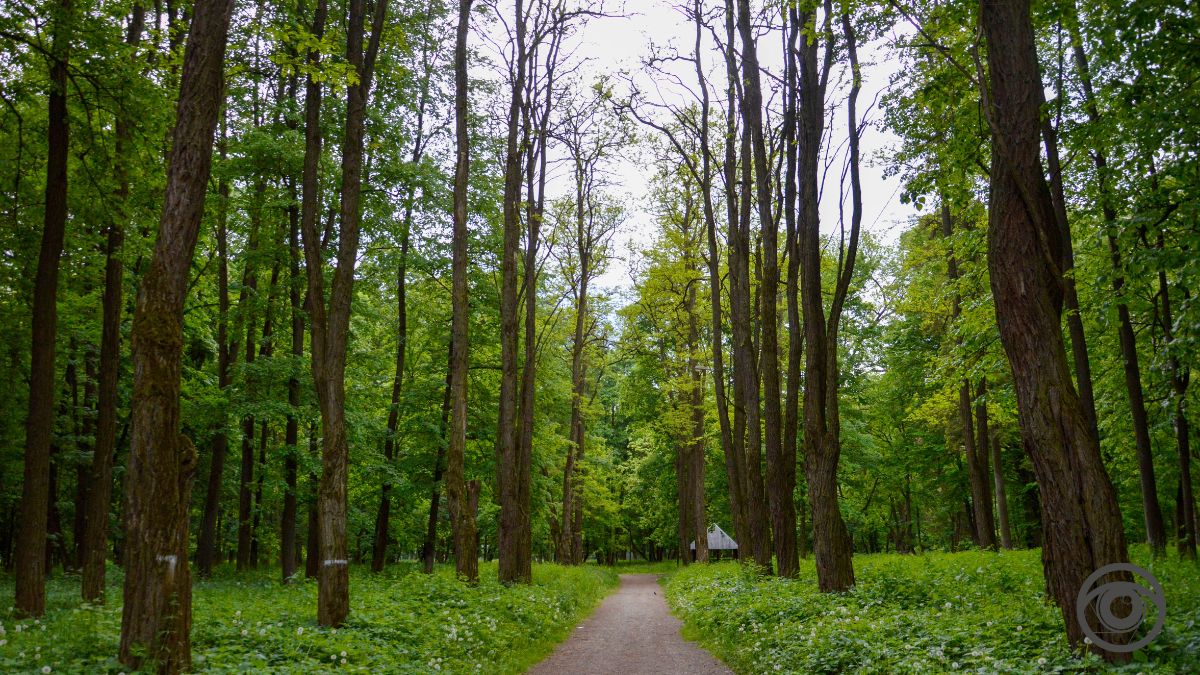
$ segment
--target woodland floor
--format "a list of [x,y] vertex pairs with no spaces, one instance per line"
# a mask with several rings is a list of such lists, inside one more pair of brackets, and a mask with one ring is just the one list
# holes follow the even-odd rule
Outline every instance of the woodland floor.
[[604,600],[600,607],[584,622],[545,660],[529,671],[530,675],[608,675],[614,673],[636,673],[648,675],[724,675],[733,673],[706,651],[695,643],[684,640],[680,633],[682,622],[670,614],[657,574],[622,574],[619,591]]

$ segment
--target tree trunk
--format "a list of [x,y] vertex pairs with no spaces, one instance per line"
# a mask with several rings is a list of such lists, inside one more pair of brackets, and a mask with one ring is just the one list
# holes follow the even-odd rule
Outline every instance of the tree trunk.
[[70,0],[61,0],[59,14],[54,21],[48,101],[47,156],[44,220],[33,294],[29,402],[29,411],[26,421],[25,459],[22,486],[20,525],[16,542],[15,561],[16,612],[21,616],[40,617],[45,613],[45,597],[48,497],[51,447],[55,414],[54,398],[58,271],[64,244],[67,215],[68,148],[69,140],[67,101],[67,64],[70,34],[69,18],[72,8]]
[[[457,576],[471,583],[478,581],[478,539],[475,516],[479,484],[472,491],[465,479],[465,456],[467,417],[469,334],[470,313],[467,272],[468,261],[467,194],[470,164],[470,142],[468,112],[468,89],[467,44],[472,0],[460,0],[454,57],[456,158],[453,204],[452,272],[452,328],[448,390],[450,403],[446,479],[447,498],[450,515]],[[511,431],[505,431],[503,409],[497,447],[511,449]],[[510,385],[509,396],[515,383],[515,364],[505,360],[505,384]],[[515,129],[509,129],[509,153],[515,152]],[[507,468],[498,464],[497,477],[502,486],[508,483],[503,478]],[[432,566],[432,541],[427,540],[427,568]],[[507,290],[515,291],[515,277],[510,281],[506,273],[505,282]],[[506,218],[505,252],[515,254],[515,246],[510,252]],[[505,214],[515,208],[506,195]],[[509,344],[504,343],[505,357],[515,357],[509,351]],[[506,258],[506,265],[511,264],[515,274],[515,261]],[[432,528],[436,534],[436,519]],[[506,580],[502,570],[501,579]]]
[[177,672],[190,668],[191,580],[187,554],[191,484],[196,460],[194,446],[179,430],[182,321],[189,273],[203,210],[211,164],[213,139],[222,98],[225,45],[233,4],[230,0],[197,0],[185,51],[175,129],[167,176],[164,208],[153,256],[140,285],[131,337],[134,368],[131,445],[126,484],[126,527],[124,599],[119,659],[131,669],[151,664],[161,672]]
[[[522,189],[520,148],[518,142],[526,74],[526,19],[523,0],[515,0],[516,37],[515,76],[512,84],[505,157],[503,206],[503,244],[501,262],[500,318],[501,370],[496,448],[497,484],[500,509],[499,524],[499,578],[501,582],[531,582],[530,552],[525,546],[529,512],[520,499],[522,481],[516,405],[518,395],[517,385],[518,309],[517,276],[520,223],[519,211]],[[465,423],[465,418],[456,418],[455,424]]]
[[[222,414],[221,423],[213,439],[209,474],[196,556],[197,574],[202,578],[208,578],[219,559],[216,538],[224,466],[228,451],[228,437],[225,415]],[[225,178],[221,176],[218,185],[217,226],[217,240],[219,267],[218,276],[218,386],[223,395],[230,383],[231,350],[228,335],[229,296],[228,289],[228,238],[227,225],[229,186]],[[226,159],[225,124],[222,120],[219,150],[222,161]]]
[[[441,414],[441,438],[435,456],[435,463],[433,469],[430,502],[425,539],[422,548],[422,564],[424,573],[429,574],[433,573],[437,537],[441,489],[444,469],[443,462],[445,458],[449,427],[449,418],[451,406],[451,370],[453,366],[453,355],[448,348],[447,372]],[[453,333],[451,339],[451,350],[453,346]]]
[[[1117,237],[1112,234],[1117,226],[1117,215],[1108,186],[1107,154],[1104,148],[1097,144],[1091,152],[1096,169],[1102,212],[1114,274],[1112,281],[1114,293],[1118,301],[1118,332],[1121,348],[1127,394],[1129,401],[1140,473],[1140,482],[1147,541],[1155,557],[1165,554],[1166,535],[1162,512],[1158,496],[1153,460],[1153,454],[1144,399],[1136,340],[1127,303],[1123,301],[1125,283]],[[1083,90],[1084,106],[1089,120],[1095,127],[1100,121],[1100,113],[1095,98],[1091,73],[1076,16],[1074,21],[1067,21],[1076,67]],[[1067,11],[1075,13],[1073,1]]]
[[991,446],[993,475],[997,505],[998,523],[1002,547],[1008,550],[1013,548],[1012,528],[1010,519],[1002,460],[1002,449],[999,437],[999,432],[993,432],[990,438]]
[[[736,300],[731,287],[731,322],[735,363],[735,376],[740,382],[740,402],[745,422],[744,459],[746,480],[747,516],[751,536],[748,545],[755,564],[769,572],[771,568],[771,553],[769,520],[761,466],[762,433],[760,411],[759,369],[752,316],[756,311],[757,301],[751,285],[751,246],[750,227],[753,209],[751,132],[741,129],[738,157],[740,161],[739,200],[730,224],[730,284],[738,289]],[[733,45],[735,16],[732,4],[727,0],[726,32],[729,43]],[[731,62],[728,66],[733,81],[738,80],[736,65]],[[737,121],[730,121],[731,129]],[[735,384],[735,397],[739,393]],[[729,59],[734,59],[730,49]]]
[[[993,135],[989,216],[988,263],[1000,334],[1012,368],[1023,442],[1034,466],[1041,495],[1045,539],[1043,558],[1048,590],[1061,609],[1071,644],[1079,646],[1084,636],[1073,605],[1078,591],[1089,574],[1107,564],[1128,561],[1124,532],[1111,481],[1106,473],[1085,407],[1073,387],[1060,327],[1064,293],[1061,268],[1063,239],[1039,159],[1040,79],[1028,0],[1008,0],[982,5],[981,21],[988,40],[991,92],[985,91],[985,105]],[[1111,660],[1125,660],[1127,655],[1105,653]]]
[[738,0],[738,26],[742,42],[742,64],[745,95],[742,108],[742,113],[752,146],[763,251],[762,310],[760,323],[762,334],[762,365],[767,481],[767,490],[775,556],[779,577],[794,577],[798,571],[798,555],[796,545],[796,518],[793,498],[794,486],[794,465],[783,448],[778,328],[778,227],[773,216],[773,196],[770,184],[771,167],[768,159],[762,121],[762,98],[756,42],[753,31],[748,0]]
[[704,27],[702,2],[695,0],[693,11],[695,34],[695,48],[694,55],[698,85],[701,97],[700,149],[701,157],[701,170],[698,179],[701,188],[707,240],[707,257],[711,311],[711,340],[714,392],[720,430],[721,445],[724,457],[730,507],[735,535],[741,540],[747,527],[744,511],[745,501],[742,489],[742,462],[733,443],[726,390],[722,309],[722,287],[719,249],[716,232],[716,222],[712,193],[712,155],[709,130],[710,110],[710,98],[707,81],[701,59]]
[[[112,495],[112,472],[116,447],[116,426],[118,387],[120,375],[120,327],[123,304],[123,268],[119,253],[123,243],[127,204],[130,188],[126,151],[131,134],[131,121],[124,116],[119,116],[116,126],[115,172],[118,184],[117,196],[118,216],[109,224],[105,253],[105,286],[102,303],[102,325],[97,406],[96,439],[90,473],[91,484],[87,496],[82,553],[82,595],[85,602],[103,602],[105,593],[105,564]],[[144,7],[139,3],[133,6],[125,42],[134,47],[140,43],[144,20]]]
[[[311,498],[308,506],[305,563],[305,577],[309,579],[316,578],[319,571],[320,549],[320,529],[318,523],[317,499],[315,493]],[[319,445],[316,424],[311,424],[309,430],[309,453],[315,459],[319,459]],[[309,474],[309,484],[315,487],[318,483],[319,479],[315,472]]]
[[[360,204],[366,104],[387,7],[387,0],[375,0],[371,19],[372,29],[369,41],[364,51],[365,0],[350,0],[346,60],[358,76],[358,83],[347,87],[347,102],[342,154],[342,174],[337,261],[326,306],[323,249],[316,229],[317,185],[317,162],[320,148],[319,125],[319,85],[309,79],[307,95],[314,96],[306,108],[306,151],[302,221],[312,327],[312,367],[322,421],[322,471],[318,493],[319,555],[317,620],[322,626],[342,626],[349,612],[349,564],[346,534],[348,457],[345,412],[345,364],[354,276],[362,219]],[[319,19],[324,19],[325,8],[318,6]],[[318,57],[310,53],[310,63]]]
[[[787,40],[788,56],[785,60],[785,110],[784,114],[785,176],[783,190],[783,209],[786,230],[785,241],[785,254],[788,266],[788,273],[785,291],[787,306],[788,338],[788,360],[787,364],[782,447],[783,466],[789,474],[787,478],[794,490],[796,483],[797,450],[799,426],[799,409],[804,332],[801,323],[801,313],[799,301],[800,276],[800,256],[797,223],[797,149],[798,69],[795,57],[800,34],[799,15],[797,8],[788,8],[789,30]],[[807,557],[807,529],[805,521],[805,506],[800,503],[800,523],[797,547],[799,557]]]
[[[407,309],[405,280],[411,228],[412,194],[410,189],[401,240],[401,251],[397,274],[397,343],[395,359],[395,369],[390,402],[384,453],[389,469],[394,461],[399,414],[400,395],[402,391],[407,342]],[[381,572],[385,565],[389,534],[391,483],[385,478],[375,524],[371,570],[376,573]],[[418,131],[418,144],[420,141],[420,132]]]
[[[1177,512],[1177,549],[1181,558],[1193,560],[1197,558],[1196,547],[1197,534],[1193,490],[1190,469],[1191,454],[1190,445],[1190,429],[1186,414],[1186,397],[1190,373],[1177,357],[1170,355],[1167,360],[1167,372],[1173,393],[1173,424],[1176,436],[1179,472],[1179,490]],[[1160,269],[1158,273],[1159,288],[1157,296],[1159,326],[1169,348],[1175,340],[1170,290],[1166,271]],[[1157,247],[1163,248],[1163,239],[1160,232]]]
[[[840,274],[828,320],[826,319],[821,284],[821,252],[819,213],[818,168],[823,127],[823,104],[831,54],[830,7],[827,2],[825,31],[827,42],[824,68],[819,71],[816,39],[805,40],[799,52],[798,175],[801,208],[798,225],[798,243],[801,271],[800,284],[806,348],[804,407],[804,429],[805,463],[812,516],[813,544],[820,590],[824,592],[844,591],[855,585],[851,541],[840,511],[837,490],[837,469],[840,458],[840,425],[838,401],[837,330],[841,309],[853,269],[861,211],[861,196],[858,178],[858,136],[855,104],[860,81],[856,75],[848,104],[853,199],[854,203],[850,249]],[[853,35],[847,17],[844,21],[850,48],[853,72],[857,72],[853,48]],[[805,11],[800,18],[804,26],[815,21],[815,13]]]
[[[688,470],[690,503],[685,506],[691,511],[689,520],[692,527],[692,538],[695,542],[694,562],[707,563],[708,559],[705,481],[706,458],[705,453],[705,400],[703,379],[696,356],[700,353],[699,318],[696,311],[697,283],[689,284],[685,303],[688,316],[688,370],[690,379],[691,437],[687,447],[689,465]],[[697,263],[695,271],[698,278],[700,271]]]

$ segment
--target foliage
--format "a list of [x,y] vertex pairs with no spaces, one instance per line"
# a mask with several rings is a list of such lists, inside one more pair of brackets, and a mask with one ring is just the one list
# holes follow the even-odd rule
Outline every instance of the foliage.
[[[802,561],[798,579],[760,578],[734,563],[690,566],[671,576],[665,587],[668,601],[685,622],[685,635],[696,637],[740,673],[833,673],[985,672],[1028,673],[1095,671],[1105,667],[1097,657],[1074,658],[1066,641],[1059,611],[1046,602],[1039,551],[1013,551],[998,553],[975,552],[910,556],[887,554],[855,556],[857,587],[845,594],[819,594],[812,560]],[[1193,563],[1173,559],[1151,562],[1145,549],[1135,551],[1135,561],[1153,572],[1165,588],[1167,617],[1162,635],[1135,655],[1135,662],[1114,671],[1152,673],[1196,672],[1200,665],[1200,583]]]
[[[452,568],[439,567],[434,575],[422,575],[413,564],[396,564],[380,575],[352,572],[353,606],[348,624],[341,629],[319,628],[311,617],[317,584],[302,580],[282,588],[271,574],[237,576],[220,569],[213,580],[196,584],[192,640],[196,672],[309,673],[313,672],[410,673],[517,673],[539,660],[616,584],[617,576],[608,568],[535,565],[533,585],[506,587],[497,583],[495,569],[482,569],[480,585],[466,586],[454,580]],[[16,620],[9,609],[0,621],[0,671],[8,673],[115,673],[124,669],[114,659],[121,619],[120,602],[102,606],[79,603],[74,579],[58,578],[48,586],[48,614],[40,620]],[[122,576],[117,568],[110,570],[109,596],[119,598]],[[6,578],[0,587],[11,594],[12,580]]]

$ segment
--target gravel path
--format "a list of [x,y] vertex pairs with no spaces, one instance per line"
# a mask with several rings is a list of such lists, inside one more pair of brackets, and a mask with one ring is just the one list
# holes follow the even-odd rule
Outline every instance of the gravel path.
[[670,613],[655,574],[622,574],[619,590],[604,600],[600,607],[578,627],[549,657],[529,671],[529,675],[733,675],[731,671],[700,646],[684,640],[680,634],[681,622]]

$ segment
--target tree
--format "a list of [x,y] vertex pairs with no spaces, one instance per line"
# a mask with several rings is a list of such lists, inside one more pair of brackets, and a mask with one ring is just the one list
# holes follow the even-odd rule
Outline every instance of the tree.
[[[800,105],[797,116],[798,177],[801,205],[797,228],[797,250],[800,261],[800,289],[805,338],[804,441],[806,474],[813,526],[813,546],[818,574],[818,585],[822,591],[843,591],[854,585],[851,543],[840,509],[837,492],[837,467],[841,452],[838,383],[837,337],[842,311],[852,279],[861,223],[861,188],[858,176],[859,126],[855,104],[860,85],[854,32],[849,17],[843,17],[853,82],[847,108],[851,156],[849,162],[852,179],[852,213],[849,240],[838,274],[829,312],[826,316],[822,291],[817,177],[823,126],[823,103],[834,51],[831,30],[832,8],[826,3],[823,35],[827,36],[823,66],[818,66],[818,42],[815,36],[806,39],[800,49],[798,66]],[[815,10],[801,13],[802,26],[816,21]]]
[[[1060,327],[1063,299],[1060,264],[1063,242],[1039,156],[1040,115],[1039,72],[1028,0],[1008,0],[982,5],[981,19],[989,50],[989,89],[984,93],[985,110],[992,133],[991,196],[989,207],[988,263],[1001,338],[1011,364],[1020,415],[1022,439],[1033,463],[1041,495],[1045,538],[1043,558],[1048,590],[1060,607],[1072,645],[1082,642],[1083,632],[1074,610],[1075,595],[1089,574],[1107,564],[1128,560],[1124,532],[1111,481],[1103,464],[1084,406],[1073,386]],[[1109,659],[1120,659],[1123,655],[1106,652]]]
[[[349,612],[349,567],[346,538],[348,444],[345,419],[345,369],[352,294],[362,215],[360,205],[364,129],[367,98],[386,16],[387,0],[374,0],[371,16],[371,34],[364,50],[364,26],[367,11],[364,0],[350,0],[346,56],[357,81],[347,87],[347,102],[342,157],[342,179],[340,199],[337,263],[326,304],[321,239],[316,230],[317,159],[320,152],[319,119],[319,87],[309,75],[306,96],[313,99],[306,104],[306,152],[302,225],[308,282],[313,376],[322,419],[322,464],[317,509],[319,531],[320,563],[318,567],[318,623],[329,626],[341,626]],[[317,7],[316,34],[323,28],[325,11],[323,2]],[[310,62],[315,63],[316,57],[310,52]]]
[[180,381],[183,313],[189,271],[201,221],[211,165],[213,140],[222,96],[223,66],[227,34],[233,7],[232,0],[196,0],[185,51],[163,212],[154,252],[139,289],[131,337],[134,366],[131,444],[127,476],[124,604],[119,658],[124,665],[138,669],[149,660],[161,672],[179,672],[190,668],[191,578],[188,561],[188,514],[196,455],[191,441],[180,432]]
[[48,98],[47,157],[44,215],[40,249],[34,286],[32,315],[29,411],[26,423],[24,475],[22,486],[20,526],[16,546],[16,609],[22,615],[40,617],[45,611],[46,548],[48,511],[51,504],[51,470],[50,460],[55,408],[54,382],[55,378],[58,271],[64,244],[67,215],[68,148],[67,73],[73,8],[70,0],[62,0],[53,19],[53,41],[49,52],[51,77]]
[[781,577],[794,577],[798,571],[798,553],[796,543],[796,518],[793,498],[795,461],[790,448],[785,451],[781,434],[782,426],[779,347],[777,310],[779,278],[778,255],[778,227],[773,214],[773,194],[770,183],[771,169],[768,159],[762,121],[762,98],[756,42],[751,24],[749,0],[739,0],[737,22],[742,44],[743,97],[742,112],[745,130],[751,145],[763,250],[762,311],[759,324],[762,332],[762,368],[768,497],[775,559]]
[[478,580],[478,544],[472,494],[477,500],[478,484],[472,489],[465,481],[465,458],[467,415],[467,389],[469,334],[469,305],[467,272],[468,256],[467,199],[470,163],[470,140],[468,128],[468,89],[467,44],[472,0],[460,0],[454,57],[455,81],[455,128],[457,153],[454,175],[452,293],[453,316],[449,374],[447,390],[450,402],[449,447],[447,454],[446,482],[454,546],[456,573],[470,583]]

